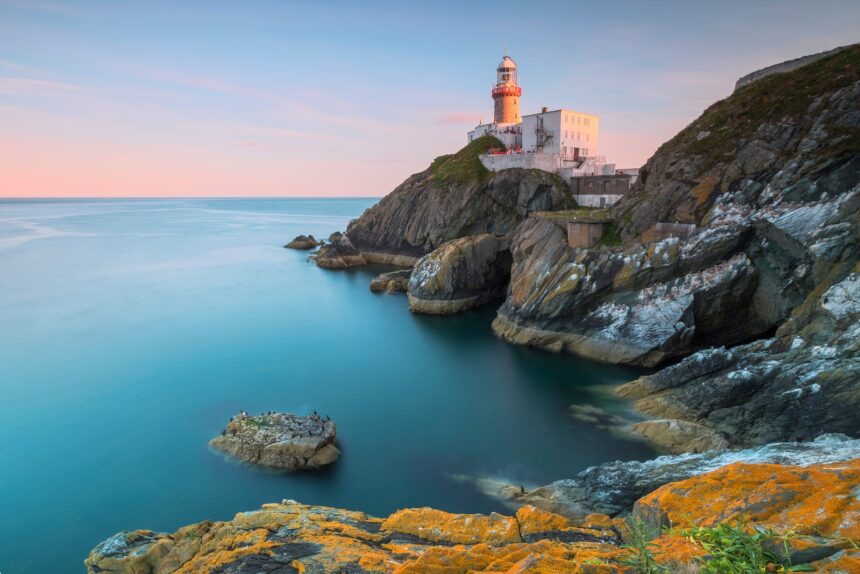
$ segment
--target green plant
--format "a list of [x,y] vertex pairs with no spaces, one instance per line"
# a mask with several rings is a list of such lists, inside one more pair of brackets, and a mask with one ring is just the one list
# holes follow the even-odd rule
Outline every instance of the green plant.
[[655,544],[651,541],[658,535],[644,522],[638,518],[633,518],[628,523],[628,542],[625,547],[630,550],[631,554],[629,558],[625,560],[625,564],[631,567],[639,574],[667,574],[671,571],[668,567],[658,564],[653,555],[651,548]]
[[[808,565],[782,565],[779,557],[768,548],[769,543],[777,543],[782,545],[785,555],[789,556],[789,541],[799,536],[792,530],[781,532],[771,529],[751,529],[743,519],[730,523],[721,524],[710,527],[692,527],[682,532],[689,540],[703,548],[709,555],[702,560],[702,574],[747,574],[759,572],[812,572],[816,570]],[[774,570],[767,570],[768,565],[773,565]]]
[[606,225],[605,225],[603,233],[597,244],[600,246],[613,247],[617,247],[622,245],[622,240],[618,229],[615,223],[612,222]]

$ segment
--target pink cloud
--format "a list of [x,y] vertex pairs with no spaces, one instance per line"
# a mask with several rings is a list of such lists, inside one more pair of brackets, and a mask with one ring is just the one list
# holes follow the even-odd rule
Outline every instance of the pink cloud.
[[439,119],[439,124],[469,123],[476,124],[482,119],[480,115],[472,113],[452,113],[444,116]]
[[79,92],[84,89],[82,86],[49,80],[19,77],[0,77],[0,94],[11,95],[46,96],[61,96]]

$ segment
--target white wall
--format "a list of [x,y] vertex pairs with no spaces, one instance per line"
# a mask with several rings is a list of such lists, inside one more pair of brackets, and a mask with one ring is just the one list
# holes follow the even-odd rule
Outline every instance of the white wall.
[[[597,208],[609,206],[619,201],[624,195],[606,194],[582,194],[576,196],[576,201],[578,205],[585,207],[597,207]],[[603,204],[601,206],[601,199],[603,200]]]
[[553,136],[549,143],[543,147],[543,152],[558,153],[568,157],[574,157],[574,148],[580,148],[579,156],[597,156],[599,148],[599,117],[568,110],[556,110],[547,112],[523,116],[522,133],[524,151],[537,151],[537,140],[536,131],[538,123],[538,118],[542,118],[544,130]]
[[528,153],[519,153],[517,154],[501,154],[497,155],[485,154],[478,156],[483,165],[490,171],[499,171],[505,169],[517,168],[530,169],[539,169],[550,172],[555,172],[559,169],[560,159],[558,154],[538,153],[540,154]]

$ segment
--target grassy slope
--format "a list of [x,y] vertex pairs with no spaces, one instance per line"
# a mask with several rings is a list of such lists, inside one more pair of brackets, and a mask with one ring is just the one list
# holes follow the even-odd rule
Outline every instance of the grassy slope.
[[481,182],[487,179],[490,173],[479,160],[480,155],[492,149],[504,150],[505,146],[500,140],[491,136],[484,136],[474,140],[456,153],[437,157],[432,163],[429,169],[436,186],[445,186],[451,184],[463,185],[473,182]]
[[[860,45],[855,45],[840,52],[791,72],[766,77],[739,90],[727,98],[712,105],[696,120],[659,148],[655,155],[682,150],[687,154],[703,157],[702,174],[722,162],[731,160],[740,142],[751,137],[762,124],[776,122],[785,117],[798,118],[803,117],[818,96],[831,93],[860,80]],[[835,126],[825,126],[832,137],[829,147],[821,153],[831,156],[860,152],[860,130]],[[702,132],[709,132],[708,137],[698,138]]]

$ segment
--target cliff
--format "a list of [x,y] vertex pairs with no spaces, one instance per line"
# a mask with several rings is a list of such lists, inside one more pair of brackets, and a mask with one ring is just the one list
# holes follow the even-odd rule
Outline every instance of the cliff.
[[[799,69],[758,80],[704,111],[703,115],[664,145],[647,161],[630,195],[611,210],[620,247],[568,248],[561,228],[535,217],[521,224],[512,238],[512,271],[508,297],[493,326],[509,341],[568,352],[610,362],[654,366],[708,348],[676,365],[627,386],[623,391],[648,415],[682,423],[688,436],[679,443],[669,424],[639,427],[643,434],[674,450],[688,450],[692,443],[745,445],[813,437],[828,431],[856,434],[860,428],[860,362],[857,357],[860,313],[860,45],[853,45]],[[656,226],[663,221],[696,226],[688,239],[657,237]]]
[[448,241],[466,236],[488,233],[501,236],[510,232],[533,211],[560,209],[574,204],[567,185],[558,176],[536,170],[511,169],[493,173],[486,170],[477,157],[490,148],[504,148],[503,144],[493,137],[486,136],[475,140],[455,154],[438,157],[426,171],[413,175],[349,225],[346,233],[353,245],[361,251],[366,260],[373,262],[411,263]]
[[487,572],[502,573],[589,573],[593,574],[684,571],[743,572],[784,571],[785,566],[809,563],[819,572],[851,572],[860,567],[860,503],[855,492],[860,486],[860,459],[802,467],[735,463],[701,475],[660,487],[636,501],[632,514],[626,520],[595,513],[576,520],[525,505],[512,516],[454,514],[426,508],[400,510],[383,519],[356,512],[289,502],[265,505],[258,511],[238,513],[232,521],[196,523],[169,534],[142,530],[118,533],[97,546],[85,561],[89,573],[141,574],[274,572],[281,573],[427,573]]

